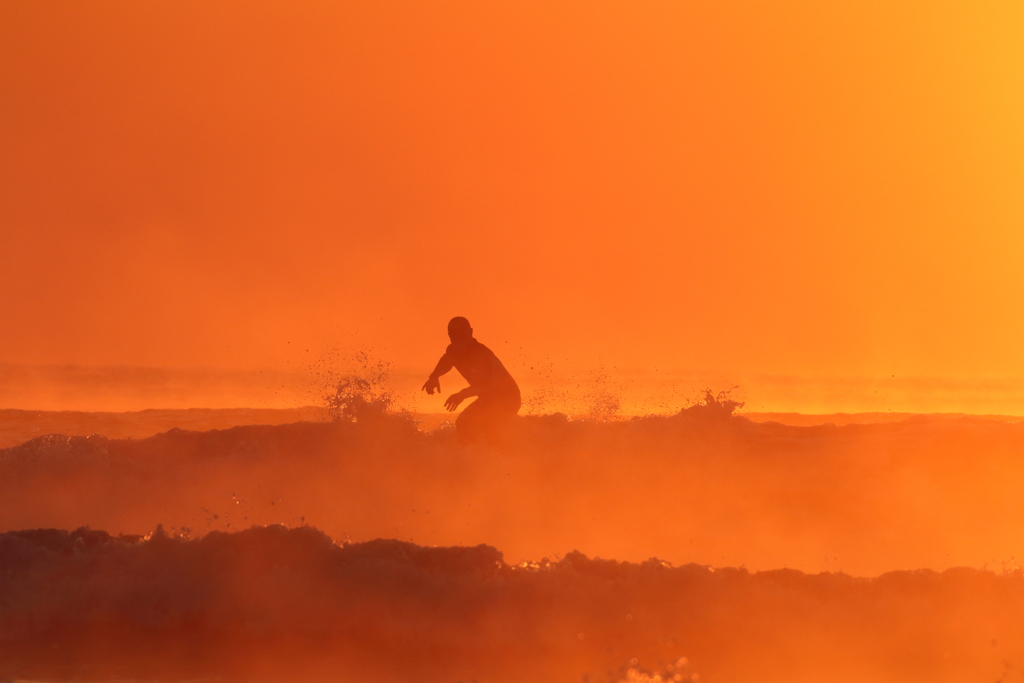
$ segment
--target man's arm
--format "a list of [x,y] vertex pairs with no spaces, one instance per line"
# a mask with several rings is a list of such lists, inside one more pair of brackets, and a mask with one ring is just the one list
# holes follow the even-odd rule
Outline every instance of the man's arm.
[[478,391],[472,386],[470,386],[452,395],[446,400],[445,407],[449,412],[456,410],[459,405],[466,399],[471,397],[478,396]]
[[440,389],[439,376],[443,375],[450,371],[454,366],[447,353],[441,357],[432,373],[430,374],[422,389],[432,396],[435,391],[440,393]]

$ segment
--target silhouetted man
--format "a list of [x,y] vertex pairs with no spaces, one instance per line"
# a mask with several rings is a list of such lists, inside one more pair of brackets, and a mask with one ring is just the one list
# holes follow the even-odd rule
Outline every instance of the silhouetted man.
[[466,399],[475,396],[480,397],[468,406],[455,421],[460,440],[464,442],[478,441],[482,438],[493,438],[517,413],[521,405],[520,391],[515,381],[492,351],[475,339],[468,320],[463,317],[455,317],[448,323],[448,334],[451,342],[422,388],[431,396],[436,391],[440,393],[439,377],[454,368],[470,383],[468,387],[450,396],[445,403],[445,408],[450,412],[456,410],[460,403]]

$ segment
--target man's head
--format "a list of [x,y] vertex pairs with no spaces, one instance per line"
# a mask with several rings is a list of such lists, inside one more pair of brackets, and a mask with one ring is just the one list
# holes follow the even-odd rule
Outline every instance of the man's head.
[[467,319],[461,316],[452,318],[448,324],[448,334],[452,343],[457,343],[467,341],[472,338],[472,329]]

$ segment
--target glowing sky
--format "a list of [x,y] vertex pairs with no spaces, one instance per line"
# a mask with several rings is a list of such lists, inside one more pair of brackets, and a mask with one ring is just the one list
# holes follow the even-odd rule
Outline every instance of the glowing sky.
[[444,343],[444,324],[451,315],[467,315],[485,342],[520,346],[532,357],[559,356],[639,368],[666,367],[807,376],[1024,377],[1024,4],[1004,2],[414,2],[0,2],[0,363],[236,368],[285,366],[297,349],[352,338],[384,346],[396,363],[430,369]]

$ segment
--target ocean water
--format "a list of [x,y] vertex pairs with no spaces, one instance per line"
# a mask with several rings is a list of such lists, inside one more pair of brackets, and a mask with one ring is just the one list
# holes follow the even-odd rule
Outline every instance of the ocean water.
[[693,564],[676,566],[654,559],[637,564],[595,559],[574,551],[556,560],[510,566],[492,546],[434,548],[388,539],[341,545],[313,527],[268,526],[189,539],[169,537],[161,530],[143,539],[81,529],[8,532],[0,536],[0,670],[5,677],[41,679],[456,681],[613,681],[633,679],[729,681],[949,681],[1010,679],[1024,652],[1020,615],[1024,606],[1024,579],[1019,571],[1002,574],[974,569],[900,571],[866,579],[833,573],[810,574],[784,569],[758,572]]
[[420,428],[410,415],[375,415],[353,422],[304,422],[195,431],[173,430],[144,438],[44,435],[0,452],[0,678],[48,680],[543,681],[996,681],[1024,677],[1024,577],[1017,566],[1024,499],[1024,425],[997,419],[934,416],[875,423],[803,426],[751,421],[714,401],[673,414],[614,421],[570,420],[559,414],[524,418],[498,444],[463,447],[450,427]]

